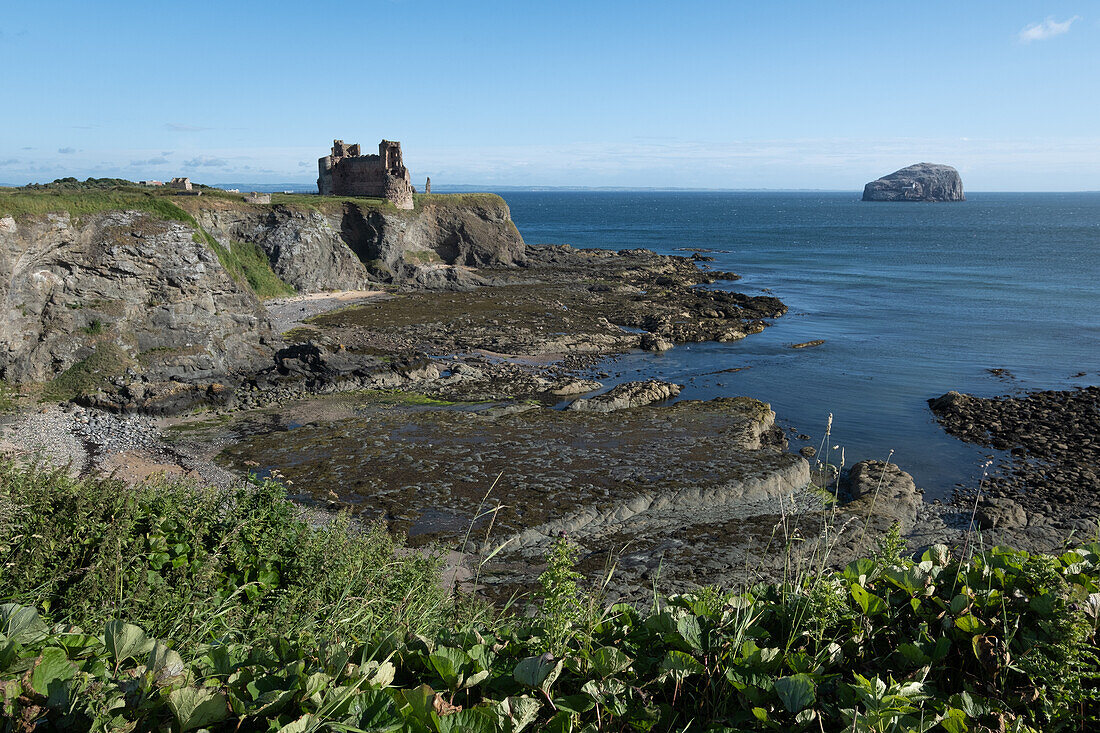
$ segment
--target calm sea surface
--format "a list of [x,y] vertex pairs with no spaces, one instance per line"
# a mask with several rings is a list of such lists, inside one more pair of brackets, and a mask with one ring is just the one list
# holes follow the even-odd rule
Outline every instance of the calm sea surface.
[[[603,365],[619,382],[652,375],[687,385],[682,399],[744,394],[770,402],[783,425],[811,435],[816,448],[830,413],[834,416],[832,443],[845,447],[847,462],[888,456],[913,474],[931,498],[948,496],[956,483],[975,483],[989,451],[963,444],[941,433],[925,401],[953,389],[985,396],[1100,383],[1100,194],[970,194],[967,202],[946,204],[864,204],[855,193],[707,193],[505,192],[513,217],[526,241],[614,249],[642,247],[669,254],[687,254],[682,248],[711,248],[715,268],[737,271],[744,279],[724,286],[751,294],[772,293],[791,309],[763,333],[732,344],[684,345],[663,354],[632,353]],[[789,344],[825,338],[824,346],[794,351]]]

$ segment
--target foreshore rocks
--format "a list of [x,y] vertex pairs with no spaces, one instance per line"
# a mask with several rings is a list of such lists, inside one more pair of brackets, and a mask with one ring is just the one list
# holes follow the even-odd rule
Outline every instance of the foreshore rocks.
[[643,406],[669,399],[678,396],[683,386],[654,379],[645,381],[629,382],[617,385],[607,392],[590,398],[576,400],[566,408],[571,411],[582,411],[608,413],[613,411]]
[[862,201],[891,202],[897,201],[932,202],[965,201],[961,178],[955,168],[943,164],[917,163],[866,184],[862,197]]
[[[1018,396],[984,398],[953,392],[929,400],[930,408],[946,432],[963,440],[1008,452],[987,478],[980,491],[984,497],[1010,499],[1027,513],[1029,525],[1033,515],[1042,516],[1059,525],[1087,527],[1100,511],[1100,385],[1075,390],[1034,392]],[[984,511],[989,524],[1019,524],[1022,515],[1007,504],[990,503]],[[974,494],[973,488],[963,495]]]

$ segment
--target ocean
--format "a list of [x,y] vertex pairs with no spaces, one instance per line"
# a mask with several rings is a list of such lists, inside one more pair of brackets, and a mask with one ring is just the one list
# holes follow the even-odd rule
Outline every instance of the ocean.
[[[1040,194],[969,194],[966,203],[863,203],[856,192],[503,192],[515,222],[527,242],[618,249],[643,247],[665,254],[690,254],[689,249],[711,249],[711,268],[739,272],[741,280],[720,285],[751,294],[771,293],[788,305],[790,311],[762,333],[734,343],[685,344],[663,354],[634,353],[608,360],[596,370],[613,374],[606,384],[654,376],[686,385],[681,400],[746,395],[769,402],[792,439],[792,448],[820,445],[829,415],[834,416],[830,444],[843,447],[847,465],[862,459],[890,459],[912,474],[929,499],[948,497],[957,485],[975,486],[992,451],[957,441],[939,430],[926,401],[952,389],[987,396],[1100,383],[1100,193]],[[824,338],[822,346],[795,350],[789,345]]]

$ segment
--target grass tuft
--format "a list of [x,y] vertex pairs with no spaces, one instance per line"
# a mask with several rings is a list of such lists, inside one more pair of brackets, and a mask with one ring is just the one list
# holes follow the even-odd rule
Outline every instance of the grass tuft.
[[124,373],[127,368],[132,367],[135,363],[123,349],[113,342],[105,341],[97,345],[94,352],[86,358],[74,364],[47,384],[43,390],[42,397],[44,401],[66,401],[74,399],[79,396],[94,393],[108,386],[111,379]]

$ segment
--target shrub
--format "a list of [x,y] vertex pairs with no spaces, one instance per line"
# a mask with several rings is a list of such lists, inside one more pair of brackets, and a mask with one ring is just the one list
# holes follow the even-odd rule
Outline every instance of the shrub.
[[323,638],[365,637],[381,628],[432,633],[446,619],[445,597],[438,584],[439,558],[411,552],[398,557],[399,546],[380,525],[357,529],[345,515],[317,527],[304,522],[278,482],[256,480],[230,491],[197,487],[188,482],[161,480],[130,487],[109,478],[71,478],[65,471],[36,466],[24,468],[6,459],[0,461],[0,501],[12,507],[13,518],[0,528],[0,598],[41,608],[59,622],[95,628],[114,618],[125,618],[159,637],[171,637],[179,650],[214,637],[254,641],[272,633],[287,636],[308,632]]

